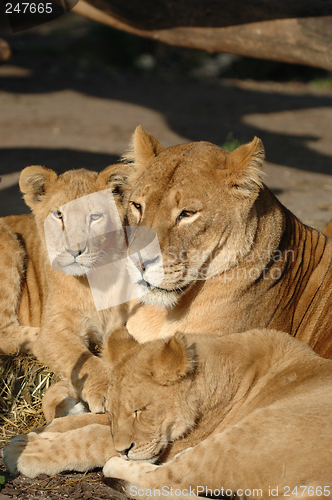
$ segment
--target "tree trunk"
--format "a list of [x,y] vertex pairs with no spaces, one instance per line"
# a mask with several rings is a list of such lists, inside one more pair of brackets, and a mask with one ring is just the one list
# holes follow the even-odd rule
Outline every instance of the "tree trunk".
[[9,46],[8,44],[5,40],[1,39],[0,40],[0,64],[5,62],[9,59],[11,55],[11,51]]
[[157,40],[172,45],[205,50],[211,53],[224,52],[265,59],[294,63],[305,64],[332,70],[332,2],[320,0],[183,0],[125,0],[80,0],[73,10],[77,13],[120,30]]

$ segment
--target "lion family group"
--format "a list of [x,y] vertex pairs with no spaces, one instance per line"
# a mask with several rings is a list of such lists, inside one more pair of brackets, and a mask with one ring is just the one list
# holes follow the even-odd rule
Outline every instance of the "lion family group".
[[[241,498],[315,498],[332,496],[332,346],[332,256],[331,223],[323,233],[302,224],[262,182],[264,147],[258,138],[230,152],[205,141],[164,148],[155,137],[138,126],[123,161],[98,173],[83,169],[68,171],[61,175],[41,166],[26,167],[20,175],[20,188],[32,214],[0,218],[0,353],[14,355],[19,352],[32,354],[62,378],[48,389],[42,402],[48,425],[28,434],[16,436],[3,451],[4,462],[12,473],[22,473],[32,477],[69,470],[83,471],[102,466],[105,476],[121,480],[127,494],[137,498],[156,496],[195,497],[206,490],[211,496],[229,495]],[[128,246],[144,249],[140,228],[152,229],[158,241],[158,253],[137,252],[127,258],[132,285],[145,291],[140,296],[107,308],[96,307],[88,276],[112,261],[121,231],[114,231],[114,213],[107,208],[114,202],[120,226],[126,228]],[[123,287],[119,272],[112,278],[114,290]],[[94,284],[102,295],[105,279]],[[92,352],[95,345],[101,347],[98,357]],[[52,239],[52,261],[47,246]],[[73,201],[80,200],[79,209],[74,208]],[[44,237],[47,218],[48,238]]]

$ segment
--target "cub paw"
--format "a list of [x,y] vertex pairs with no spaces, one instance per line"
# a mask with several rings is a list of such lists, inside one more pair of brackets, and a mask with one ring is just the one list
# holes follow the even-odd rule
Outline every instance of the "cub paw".
[[93,413],[104,413],[104,396],[100,396],[95,394],[94,395],[90,395],[83,398],[87,403],[89,407],[90,412]]
[[12,475],[16,475],[19,473],[18,464],[19,457],[20,457],[28,442],[28,435],[18,435],[11,439],[10,444],[4,447],[2,451],[2,455],[3,461],[8,470]]
[[113,457],[108,460],[103,468],[103,474],[107,477],[114,477],[116,478],[125,479],[128,474],[128,469],[129,461],[123,459],[119,457]]
[[106,395],[108,390],[109,384],[109,379],[105,380],[94,383],[90,382],[90,384],[85,386],[82,392],[82,398],[88,405],[91,413],[104,413],[104,403]]
[[125,460],[119,457],[111,457],[106,463],[103,469],[103,473],[106,477],[110,477],[127,480],[133,482],[138,482],[138,484],[142,484],[139,481],[145,473],[155,471],[158,466],[151,464],[147,462],[132,462],[128,460]]
[[48,474],[51,468],[55,459],[52,455],[47,452],[47,445],[55,439],[60,434],[56,433],[46,432],[42,434],[32,432],[27,435],[19,435],[12,438],[8,446],[3,449],[3,460],[7,468],[11,474],[16,474],[21,473],[29,477],[34,478],[40,474],[44,473]]
[[93,413],[104,413],[104,401],[109,387],[111,374],[109,366],[101,359],[94,356],[85,364],[86,375],[86,379],[84,382],[81,392],[81,399],[88,404],[89,410]]

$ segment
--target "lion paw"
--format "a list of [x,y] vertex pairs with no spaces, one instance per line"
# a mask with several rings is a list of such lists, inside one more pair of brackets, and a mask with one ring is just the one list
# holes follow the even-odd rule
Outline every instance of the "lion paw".
[[94,384],[90,380],[90,384],[85,386],[82,392],[82,398],[88,405],[91,413],[104,413],[104,403],[106,395],[108,390],[109,384],[109,379],[105,380],[97,380]]
[[81,399],[88,404],[91,413],[104,413],[104,401],[109,387],[111,374],[109,366],[105,362],[105,361],[93,355],[84,366],[86,373],[83,378],[87,375],[87,377],[80,392]]
[[3,448],[2,452],[2,456],[4,463],[11,474],[15,475],[19,473],[18,466],[18,460],[21,454],[25,448],[28,442],[28,435],[18,435],[11,439],[10,444]]
[[84,399],[88,404],[90,412],[93,413],[104,413],[104,396],[100,396],[96,394],[92,394],[94,395],[85,396]]
[[110,477],[127,480],[130,480],[130,482],[137,482],[141,485],[140,480],[142,475],[148,472],[153,472],[158,466],[145,462],[134,462],[117,457],[113,457],[108,460],[103,469],[103,473],[106,477]]
[[21,473],[29,477],[34,478],[40,474],[45,473],[49,473],[49,468],[50,464],[53,465],[54,457],[46,451],[47,441],[51,442],[59,435],[56,433],[46,432],[42,434],[32,432],[26,435],[19,435],[12,438],[8,446],[3,449],[3,460],[7,468],[11,474],[16,474]]

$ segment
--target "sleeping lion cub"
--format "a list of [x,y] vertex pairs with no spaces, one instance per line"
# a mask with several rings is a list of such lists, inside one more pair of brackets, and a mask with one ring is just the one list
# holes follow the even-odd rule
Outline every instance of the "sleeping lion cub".
[[[54,474],[64,470],[84,470],[104,465],[104,475],[129,481],[126,492],[134,497],[151,496],[151,490],[164,488],[168,497],[172,486],[175,497],[186,496],[190,490],[195,494],[221,490],[252,498],[269,498],[273,496],[280,498],[316,498],[330,495],[332,463],[332,361],[318,357],[311,349],[284,333],[267,330],[255,330],[223,336],[218,335],[178,334],[170,338],[139,345],[122,330],[118,330],[106,348],[108,360],[113,369],[106,405],[106,415],[77,415],[56,419],[49,425],[25,436],[16,436],[4,450],[4,461],[11,472],[19,471],[31,477],[41,473]],[[107,420],[108,415],[111,422],[111,429]]]
[[110,257],[110,248],[116,247],[125,210],[123,204],[133,170],[126,165],[111,165],[98,174],[84,169],[68,171],[59,176],[52,170],[39,166],[26,167],[20,175],[20,188],[27,204],[32,210],[32,214],[5,217],[0,220],[0,354],[31,353],[73,385],[79,396],[88,403],[90,410],[94,412],[102,411],[102,401],[107,387],[108,367],[101,359],[90,352],[87,347],[96,344],[102,344],[111,332],[125,323],[126,313],[123,305],[98,311],[88,281],[91,274]]

